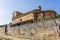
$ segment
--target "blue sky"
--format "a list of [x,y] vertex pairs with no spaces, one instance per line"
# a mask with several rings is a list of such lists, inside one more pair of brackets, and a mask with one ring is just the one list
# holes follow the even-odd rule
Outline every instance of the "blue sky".
[[58,13],[56,14],[60,14],[60,0],[0,0],[0,25],[7,24],[11,22],[12,17],[12,13],[15,11],[19,11],[20,12],[25,13],[34,9],[37,9],[39,5],[42,7],[42,10],[54,10]]

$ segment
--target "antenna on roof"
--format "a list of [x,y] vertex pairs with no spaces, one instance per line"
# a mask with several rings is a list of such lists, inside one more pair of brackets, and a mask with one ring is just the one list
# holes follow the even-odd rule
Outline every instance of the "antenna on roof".
[[41,10],[41,6],[38,6],[39,10]]

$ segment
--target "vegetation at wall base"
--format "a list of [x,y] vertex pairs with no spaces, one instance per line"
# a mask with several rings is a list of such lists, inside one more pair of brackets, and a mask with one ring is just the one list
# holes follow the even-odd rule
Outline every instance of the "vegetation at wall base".
[[60,18],[60,15],[58,14],[57,13],[56,18]]

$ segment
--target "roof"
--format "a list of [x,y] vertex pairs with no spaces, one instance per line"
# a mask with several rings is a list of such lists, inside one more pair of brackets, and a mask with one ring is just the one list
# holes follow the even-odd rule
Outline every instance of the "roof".
[[[41,10],[36,9],[34,10],[33,10],[23,14],[22,12],[22,15],[20,15],[15,18],[14,19],[18,18],[28,14],[31,13],[36,12]],[[12,20],[13,20],[13,19],[12,19]]]
[[[46,12],[51,11],[57,13],[53,10],[44,10],[42,11],[38,9],[35,9],[33,10],[23,14],[22,12],[22,15],[20,15],[15,18],[14,19],[24,16],[30,13],[39,12]],[[13,20],[13,19],[12,18],[12,20]]]

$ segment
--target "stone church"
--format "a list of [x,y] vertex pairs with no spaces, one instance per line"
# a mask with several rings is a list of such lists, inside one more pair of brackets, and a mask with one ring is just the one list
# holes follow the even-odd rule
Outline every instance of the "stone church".
[[56,12],[53,10],[41,10],[41,6],[39,6],[39,9],[35,9],[26,13],[21,13],[17,11],[13,12],[12,23],[13,24],[21,23],[34,22],[42,21],[51,19],[55,19],[56,17]]
[[[55,40],[55,39],[60,40],[60,36],[59,38],[60,34],[60,18],[58,19],[56,19],[56,12],[53,10],[41,10],[41,6],[39,6],[39,9],[35,9],[26,13],[22,13],[17,11],[13,12],[12,22],[10,24],[4,25],[0,25],[0,34],[2,34],[6,35],[4,34],[8,35],[6,34],[10,35],[15,36],[20,38],[21,37],[27,38],[31,40],[33,37],[37,40],[43,40],[44,38],[50,38],[50,36],[52,40]],[[50,39],[46,39],[48,40]],[[52,39],[52,38],[53,38],[54,39]]]

